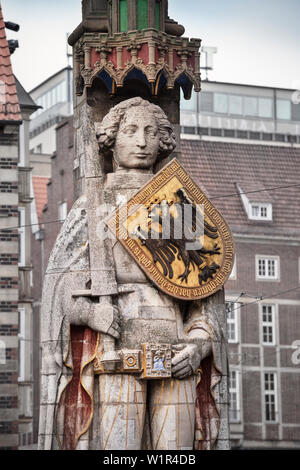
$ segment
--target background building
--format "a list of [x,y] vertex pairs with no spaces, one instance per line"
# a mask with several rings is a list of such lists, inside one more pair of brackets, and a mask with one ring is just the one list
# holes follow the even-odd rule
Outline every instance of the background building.
[[300,174],[300,105],[294,90],[204,81],[201,94],[194,94],[191,101],[181,101],[181,130],[183,163],[223,215],[229,224],[234,236],[236,251],[236,261],[231,277],[226,286],[231,373],[230,389],[231,395],[231,434],[234,446],[245,448],[279,448],[300,447],[300,416],[297,401],[300,391],[299,362],[296,349],[300,335],[300,227],[298,217],[300,206],[299,178]]
[[24,89],[17,79],[15,78],[19,104],[21,109],[22,123],[20,127],[19,144],[19,161],[18,165],[19,185],[18,189],[19,199],[18,209],[19,213],[19,300],[18,308],[19,316],[19,362],[18,360],[19,374],[18,380],[19,386],[19,446],[27,446],[33,444],[33,352],[34,342],[33,327],[34,323],[32,305],[33,301],[32,296],[32,288],[33,284],[32,279],[31,232],[30,228],[31,220],[31,203],[32,199],[31,178],[31,172],[29,148],[29,127],[31,114],[35,112],[37,107],[31,97]]
[[5,449],[17,449],[19,440],[18,431],[18,419],[19,415],[18,402],[18,343],[19,321],[18,315],[19,237],[18,230],[19,220],[18,203],[19,205],[18,186],[19,130],[22,120],[15,82],[11,67],[10,56],[1,9],[0,10],[0,69],[1,99],[0,122],[0,237],[0,345],[1,349],[0,376],[0,448]]
[[230,388],[231,396],[231,435],[234,446],[245,448],[279,448],[300,447],[300,417],[297,397],[300,392],[300,368],[293,359],[295,355],[294,345],[300,336],[300,288],[299,284],[300,230],[298,214],[300,206],[299,177],[300,171],[300,148],[189,140],[181,141],[183,165],[220,211],[231,228],[235,242],[236,258],[233,272],[225,287],[228,312],[228,331],[231,372]]
[[52,154],[56,148],[56,140],[55,129],[56,125],[62,121],[67,117],[73,114],[72,87],[72,68],[68,66],[56,73],[32,90],[31,89],[30,95],[40,108],[33,114],[30,126],[30,150],[32,153],[45,154]]
[[259,141],[267,144],[300,143],[300,107],[297,92],[291,89],[284,89],[229,83],[203,81],[201,94],[193,94],[190,101],[181,101],[181,133],[190,138],[204,138],[208,140],[231,139],[237,139],[241,141]]
[[31,283],[30,208],[31,199],[30,186],[29,148],[29,125],[30,115],[38,108],[13,75],[10,58],[14,48],[7,42],[2,11],[0,7],[0,168],[0,350],[1,354],[0,365],[0,449],[16,449],[20,445],[32,443],[32,310]]

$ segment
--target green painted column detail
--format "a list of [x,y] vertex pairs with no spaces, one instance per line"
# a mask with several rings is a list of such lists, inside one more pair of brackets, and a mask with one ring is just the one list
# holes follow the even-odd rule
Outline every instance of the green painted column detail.
[[137,7],[137,16],[138,30],[148,28],[148,0],[138,0]]
[[160,30],[160,2],[158,1],[156,1],[155,8],[155,26],[157,30]]
[[120,0],[119,6],[120,18],[120,32],[127,32],[128,30],[128,4],[127,0]]

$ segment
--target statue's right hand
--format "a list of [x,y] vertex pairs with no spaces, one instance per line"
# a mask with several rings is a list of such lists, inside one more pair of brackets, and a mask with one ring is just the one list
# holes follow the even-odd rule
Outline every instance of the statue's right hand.
[[101,303],[98,304],[93,302],[88,298],[80,297],[76,299],[73,309],[71,309],[72,313],[72,318],[70,318],[70,323],[77,325],[85,325],[96,331],[109,335],[117,339],[120,337],[120,316],[118,308],[111,304]]
[[90,314],[88,320],[88,326],[92,329],[109,335],[115,338],[115,339],[119,339],[120,335],[120,316],[118,308],[113,305],[100,303],[102,304],[94,304],[94,309]]

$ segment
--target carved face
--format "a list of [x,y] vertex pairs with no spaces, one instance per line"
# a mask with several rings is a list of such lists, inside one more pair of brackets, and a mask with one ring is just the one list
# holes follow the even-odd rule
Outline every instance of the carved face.
[[156,160],[159,147],[159,141],[160,139],[157,124],[154,115],[148,112],[147,107],[135,106],[128,109],[121,122],[116,138],[114,149],[114,158],[118,165],[118,169],[140,169],[151,170]]

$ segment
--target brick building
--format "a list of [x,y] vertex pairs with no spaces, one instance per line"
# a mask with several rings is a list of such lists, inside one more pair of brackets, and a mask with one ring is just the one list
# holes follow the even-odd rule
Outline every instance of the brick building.
[[0,7],[0,156],[0,348],[1,353],[0,368],[0,449],[14,449],[32,442],[32,326],[31,269],[31,262],[30,211],[31,198],[29,154],[29,123],[31,114],[36,111],[38,107],[13,74],[10,57],[15,48],[6,38],[5,27],[9,27],[4,21]]
[[292,360],[295,355],[295,343],[300,337],[300,223],[299,219],[300,201],[299,181],[300,171],[300,148],[205,141],[186,140],[181,141],[183,165],[203,189],[227,221],[234,236],[236,255],[235,266],[230,279],[226,285],[226,296],[228,311],[228,332],[231,372],[231,434],[234,446],[245,448],[300,448],[300,415],[298,401],[300,390],[300,371],[298,361]]
[[11,66],[9,49],[6,37],[5,28],[1,7],[0,10],[0,107],[0,349],[1,353],[0,366],[0,449],[16,449],[18,445],[18,329],[19,322],[18,317],[18,262],[19,258],[18,209],[19,200],[18,193],[18,156],[19,130],[22,120],[15,82]]
[[233,444],[245,448],[300,448],[300,418],[297,404],[300,388],[299,364],[300,324],[299,254],[300,244],[299,221],[299,185],[300,129],[300,104],[295,90],[251,85],[203,81],[201,94],[193,94],[191,101],[181,101],[181,134],[183,146],[183,162],[196,178],[228,221],[233,231],[237,254],[235,267],[226,289],[228,304],[228,328],[231,356],[232,373],[231,380],[231,425]]
[[31,445],[33,436],[33,365],[32,361],[34,338],[33,334],[32,295],[31,234],[30,226],[31,218],[31,213],[32,191],[30,182],[32,169],[30,165],[29,144],[29,130],[30,116],[36,111],[37,107],[30,96],[24,89],[17,79],[15,78],[19,103],[21,111],[22,123],[20,127],[19,144],[18,179],[19,185],[18,189],[19,201],[18,209],[19,213],[19,257],[18,265],[19,271],[19,300],[18,304],[19,324],[19,350],[18,361],[19,409],[19,447]]

